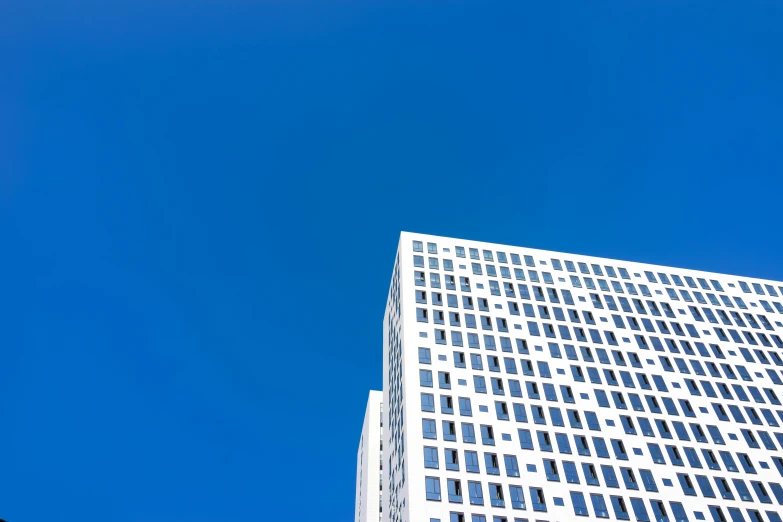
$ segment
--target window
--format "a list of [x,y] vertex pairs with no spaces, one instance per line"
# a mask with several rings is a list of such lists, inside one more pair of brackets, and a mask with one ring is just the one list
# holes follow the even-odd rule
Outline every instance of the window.
[[616,475],[612,466],[608,465],[601,465],[602,475],[603,473],[604,481],[606,486],[612,488],[619,488],[619,483],[617,479]]
[[651,471],[649,470],[640,469],[639,471],[642,481],[644,487],[646,491],[651,492],[657,492],[658,489]]
[[567,483],[580,484],[579,476],[577,470],[576,463],[568,461],[563,462],[564,473]]
[[454,422],[450,421],[442,421],[443,440],[450,441],[456,441],[456,431]]
[[621,467],[621,473],[626,489],[634,490],[638,490],[639,486],[634,473],[631,468],[627,468]]
[[617,459],[622,460],[628,460],[628,456],[625,449],[624,444],[621,440],[613,439],[612,438],[611,442],[613,450]]
[[[475,437],[475,433],[473,424],[469,423],[462,423],[461,427],[462,431],[462,436],[463,442],[472,444],[476,442]],[[454,439],[456,441],[456,435]]]
[[511,501],[511,505],[513,509],[517,509],[524,510],[526,509],[523,491],[521,487],[514,485],[509,485],[509,494]]
[[482,488],[480,482],[468,481],[469,491],[469,497],[471,505],[484,505]]
[[430,447],[424,446],[424,467],[426,468],[439,469],[438,455],[438,449],[434,447]]
[[732,494],[728,481],[724,478],[720,477],[714,477],[714,481],[723,499],[734,500],[733,492]]
[[584,495],[580,492],[575,492],[571,491],[570,494],[571,500],[575,515],[580,516],[589,516],[589,514],[585,500]]
[[696,496],[697,494],[693,484],[690,478],[687,474],[678,473],[677,477],[684,494],[690,496]]
[[674,522],[688,522],[688,518],[684,508],[682,504],[678,502],[669,502],[670,506],[672,510],[674,517]]
[[505,507],[504,498],[501,484],[495,484],[491,483],[488,484],[490,495],[491,505],[494,507]]
[[530,490],[531,501],[534,511],[539,512],[546,512],[547,510],[543,489],[540,488],[530,487],[529,492]]
[[464,454],[465,454],[465,461],[466,471],[472,473],[478,473],[480,472],[478,456],[478,452],[466,450]]
[[586,463],[582,463],[582,470],[585,477],[585,480],[588,485],[594,485],[598,486],[600,484],[595,466],[592,464]]
[[447,479],[447,485],[449,502],[462,503],[462,492],[460,480],[454,479]]
[[453,402],[451,396],[441,395],[440,397],[441,409],[441,413],[446,414],[453,414]]
[[500,475],[499,467],[499,463],[496,454],[490,453],[484,453],[485,461],[485,466],[487,474],[496,475]]
[[545,459],[543,460],[545,473],[548,481],[552,481],[559,482],[560,478],[555,460]]
[[534,447],[530,430],[524,429],[518,429],[518,434],[520,441],[520,445],[521,449],[534,449]]
[[602,495],[595,493],[590,494],[593,509],[596,517],[599,518],[609,518],[609,515],[606,504]]
[[708,477],[701,475],[695,475],[696,479],[703,496],[709,498],[715,498],[715,494]]
[[440,479],[436,477],[425,477],[426,491],[426,500],[439,501],[441,500],[440,483]]
[[472,416],[472,412],[471,403],[469,398],[459,397],[458,400],[459,405],[460,415],[465,416]]
[[649,500],[652,507],[655,517],[658,522],[668,522],[668,516],[663,502],[659,500]]
[[482,444],[487,445],[494,446],[495,442],[494,438],[494,434],[492,426],[484,425],[480,426],[482,438]]
[[613,510],[617,519],[622,520],[630,520],[629,514],[623,498],[618,496],[610,496],[611,501]]
[[630,498],[633,511],[637,521],[642,522],[649,522],[650,520],[643,499],[639,498]]
[[543,451],[552,452],[553,450],[550,437],[548,433],[541,431],[537,431],[537,436],[540,450]]
[[520,475],[518,464],[517,457],[513,455],[504,455],[504,462],[506,471],[506,475],[510,477],[519,477]]
[[746,485],[742,479],[736,479],[735,477],[732,481],[739,496],[741,500],[746,501],[754,501]]
[[422,419],[422,423],[423,437],[426,439],[437,439],[437,433],[436,424],[434,420],[430,419]]

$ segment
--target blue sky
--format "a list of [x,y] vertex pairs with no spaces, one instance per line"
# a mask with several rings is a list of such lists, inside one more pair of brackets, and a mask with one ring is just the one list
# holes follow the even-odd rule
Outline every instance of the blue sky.
[[106,2],[0,2],[0,274],[0,397],[0,517],[10,520],[153,522],[237,522],[287,519],[352,521],[356,448],[368,389],[381,387],[382,314],[400,229],[649,262],[782,279],[780,218],[783,160],[783,6],[773,1],[448,2],[162,1]]

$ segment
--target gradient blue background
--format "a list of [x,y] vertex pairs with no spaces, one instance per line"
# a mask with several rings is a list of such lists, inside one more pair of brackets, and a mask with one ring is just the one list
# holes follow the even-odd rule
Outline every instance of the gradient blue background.
[[780,279],[783,147],[783,7],[777,1],[397,2],[94,1],[54,2],[0,1],[0,518],[21,521],[230,522],[285,520],[352,521],[355,459],[367,389],[381,387],[382,314],[400,229]]

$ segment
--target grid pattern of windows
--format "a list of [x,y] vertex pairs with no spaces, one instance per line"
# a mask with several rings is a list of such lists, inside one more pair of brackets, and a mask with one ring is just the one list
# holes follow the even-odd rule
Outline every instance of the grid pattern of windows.
[[[646,521],[725,520],[777,521],[783,501],[783,311],[781,283],[550,252],[404,233],[400,243],[385,324],[385,360],[384,397],[399,398],[399,419],[388,410],[389,425],[384,425],[384,442],[400,444],[399,435],[407,433],[398,468],[389,466],[390,495],[389,520],[412,521],[442,510],[439,520],[562,520],[583,517]],[[417,420],[407,431],[401,425],[402,409],[408,422]],[[402,379],[401,370],[418,372]]]

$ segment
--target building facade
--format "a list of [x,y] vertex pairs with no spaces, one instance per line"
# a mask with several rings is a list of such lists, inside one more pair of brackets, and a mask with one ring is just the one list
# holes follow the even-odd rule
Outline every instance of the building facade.
[[783,303],[783,283],[712,273],[402,232],[395,261],[384,320],[382,521],[396,522],[514,522],[589,520],[779,522],[783,493]]
[[382,431],[382,391],[371,390],[369,393],[357,455],[355,522],[382,522],[381,504],[382,494],[381,484],[382,486],[381,470],[383,450]]

